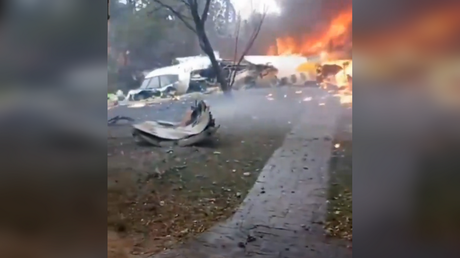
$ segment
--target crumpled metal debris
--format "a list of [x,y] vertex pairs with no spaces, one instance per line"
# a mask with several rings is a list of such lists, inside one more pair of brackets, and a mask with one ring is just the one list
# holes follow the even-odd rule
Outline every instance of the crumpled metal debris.
[[210,107],[202,100],[200,101],[196,101],[194,106],[187,112],[182,120],[178,122],[162,121],[147,121],[133,125],[133,136],[135,141],[140,144],[146,144],[163,147],[172,146],[187,146],[194,145],[208,139],[213,136],[219,127],[220,126],[216,126],[215,121],[210,111]]

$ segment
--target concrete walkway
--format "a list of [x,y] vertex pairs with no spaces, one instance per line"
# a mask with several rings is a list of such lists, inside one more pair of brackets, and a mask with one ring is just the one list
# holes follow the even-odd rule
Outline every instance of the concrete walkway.
[[[281,148],[277,150],[261,172],[259,178],[239,209],[228,221],[214,227],[194,240],[174,250],[169,250],[154,256],[153,258],[239,258],[243,257],[288,258],[333,258],[352,257],[351,250],[332,244],[328,244],[323,235],[322,224],[326,214],[326,194],[328,178],[328,167],[332,146],[331,138],[336,128],[336,120],[341,108],[335,99],[330,98],[323,100],[314,100],[310,102],[305,102],[305,111],[299,122],[287,136]],[[326,105],[317,105],[323,101]]]

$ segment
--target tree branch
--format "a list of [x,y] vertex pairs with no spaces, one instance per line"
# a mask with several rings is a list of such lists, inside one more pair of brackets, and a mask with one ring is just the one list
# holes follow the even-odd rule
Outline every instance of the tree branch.
[[259,22],[260,23],[257,23],[255,28],[248,43],[241,56],[238,62],[239,65],[244,58],[244,57],[253,45],[261,29],[264,22],[266,16],[266,12],[264,12]]
[[[155,8],[154,9],[147,12],[148,17],[149,16],[152,15],[152,14],[160,11],[165,9],[165,7],[161,6]],[[188,17],[183,14],[182,13],[183,10],[181,10],[188,7],[184,6],[186,5],[182,6],[184,8],[180,8],[180,10],[175,11],[180,14],[183,19],[192,20],[192,18],[190,17]],[[176,14],[173,15],[176,16]]]
[[190,7],[190,3],[186,0],[178,0],[181,2],[185,5],[189,7]]
[[[267,12],[265,11],[259,21],[256,25],[252,34],[247,44],[240,57],[235,65],[238,67],[240,65],[244,58],[252,47],[261,29],[265,19],[266,15]],[[234,71],[230,80],[230,82],[229,86],[232,87],[235,81],[236,75],[236,71]],[[236,42],[235,49],[235,55],[234,59],[236,59],[236,50],[238,42],[237,44]]]
[[176,17],[183,22],[183,23],[187,28],[196,33],[197,33],[196,29],[191,25],[181,13],[177,11],[172,7],[163,3],[161,0],[153,0],[154,2],[158,4],[162,7],[168,10],[173,13],[175,17]]
[[241,23],[241,16],[238,16],[238,19],[236,24],[237,26],[236,30],[235,45],[234,53],[233,62],[236,63],[237,59],[238,48],[239,38]]
[[[242,16],[238,15],[238,19],[236,25],[237,26],[236,29],[235,46],[233,60],[232,59],[234,65],[235,63],[236,65],[237,59],[238,50],[239,38],[241,23],[241,17]],[[230,77],[229,86],[231,87],[233,86],[237,71],[235,68],[232,72],[231,70]]]
[[198,7],[198,4],[196,0],[184,0],[182,1],[186,1],[188,6],[189,6],[191,10],[196,9],[197,11]]
[[206,0],[205,6],[203,12],[201,16],[201,21],[204,26],[205,21],[206,22],[208,15],[210,7],[211,0]]
[[198,13],[198,4],[196,0],[186,0],[189,2],[190,6],[190,12],[195,24],[195,27],[197,35],[201,38],[201,35],[200,35],[204,30],[203,24],[201,22],[201,18]]
[[151,14],[159,11],[165,8],[161,6],[159,7],[157,7],[152,10],[151,9],[148,13],[148,15],[152,15]]

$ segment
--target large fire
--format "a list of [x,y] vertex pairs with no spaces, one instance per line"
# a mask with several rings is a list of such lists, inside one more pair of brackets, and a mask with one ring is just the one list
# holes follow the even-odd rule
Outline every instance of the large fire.
[[[296,55],[309,56],[321,55],[321,59],[334,59],[343,58],[343,54],[337,54],[346,50],[351,50],[351,36],[352,14],[352,7],[341,11],[329,23],[327,27],[323,28],[317,28],[317,31],[300,37],[284,37],[276,39],[276,44],[270,47],[267,54],[269,55],[288,56]],[[352,105],[351,83],[351,79],[345,88],[336,93],[342,104]],[[325,57],[322,53],[328,53]],[[325,85],[330,82],[325,81]],[[351,58],[347,55],[347,59]]]
[[334,47],[346,47],[351,49],[351,37],[352,13],[352,9],[351,8],[341,11],[334,19],[333,18],[326,28],[315,33],[302,36],[301,39],[290,37],[276,38],[276,44],[270,47],[267,54],[270,55],[315,55],[320,53],[323,51],[327,51]]

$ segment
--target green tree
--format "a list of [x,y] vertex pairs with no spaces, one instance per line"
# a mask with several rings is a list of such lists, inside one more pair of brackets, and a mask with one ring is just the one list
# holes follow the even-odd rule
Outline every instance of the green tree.
[[120,53],[125,53],[129,51],[131,60],[139,60],[153,58],[155,57],[155,45],[164,33],[164,25],[159,17],[152,15],[150,15],[152,7],[151,5],[141,5],[143,2],[135,1],[129,1],[126,3],[122,3],[119,1],[111,1],[110,9],[111,15],[109,33],[109,42],[111,50],[111,55],[116,59]]
[[[210,8],[214,6],[221,7],[224,5],[219,5],[215,3],[225,3],[227,7],[231,5],[230,0],[151,0],[156,3],[157,3],[159,7],[170,12],[170,14],[176,19],[181,21],[183,25],[196,35],[201,49],[209,58],[213,69],[221,88],[226,95],[231,95],[231,88],[228,83],[226,77],[215,56],[213,47],[209,38],[206,27],[208,20],[213,20],[214,25],[219,23],[223,19],[213,19],[216,17],[220,17],[212,14],[220,14],[216,8]],[[229,20],[228,17],[229,13],[227,12],[223,16],[224,20],[224,24]],[[213,26],[212,31],[215,31],[216,26]]]
[[162,66],[171,63],[171,59],[178,56],[197,55],[198,51],[196,36],[183,25],[180,20],[174,18],[169,11],[159,7],[154,2],[146,0],[123,3],[118,1],[111,3],[111,17],[109,35],[109,40],[110,44],[113,49],[112,53],[116,55],[127,50],[131,51],[129,56],[132,65],[136,65],[140,69],[151,69],[157,66]]

